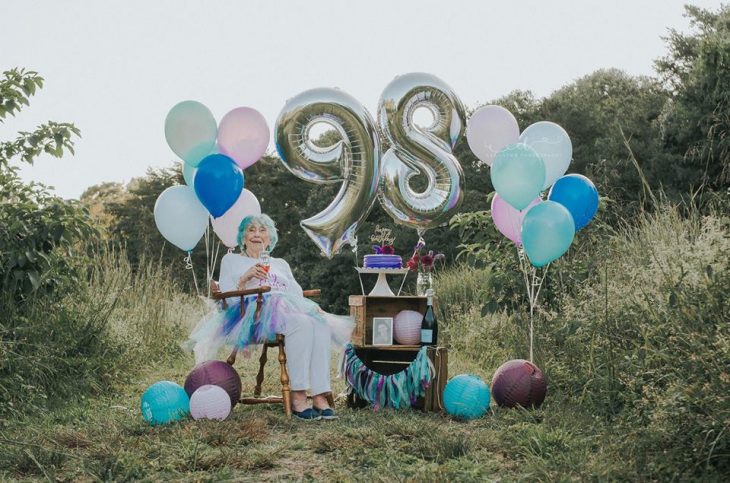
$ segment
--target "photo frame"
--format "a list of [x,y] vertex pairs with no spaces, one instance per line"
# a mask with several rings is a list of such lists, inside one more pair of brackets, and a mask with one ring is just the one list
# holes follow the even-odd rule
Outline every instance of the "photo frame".
[[393,345],[393,317],[374,317],[372,327],[372,345],[377,346],[388,346]]

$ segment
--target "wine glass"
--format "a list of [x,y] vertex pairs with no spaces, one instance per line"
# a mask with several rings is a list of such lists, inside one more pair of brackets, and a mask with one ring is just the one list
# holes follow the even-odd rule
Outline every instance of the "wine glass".
[[270,267],[270,254],[268,250],[263,249],[260,251],[259,258],[259,263],[264,271],[264,272],[268,274]]

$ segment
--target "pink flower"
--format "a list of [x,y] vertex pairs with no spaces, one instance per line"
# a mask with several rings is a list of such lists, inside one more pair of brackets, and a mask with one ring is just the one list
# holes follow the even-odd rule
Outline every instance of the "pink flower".
[[431,255],[425,255],[421,257],[421,264],[423,267],[430,268],[433,266],[434,261],[434,257]]

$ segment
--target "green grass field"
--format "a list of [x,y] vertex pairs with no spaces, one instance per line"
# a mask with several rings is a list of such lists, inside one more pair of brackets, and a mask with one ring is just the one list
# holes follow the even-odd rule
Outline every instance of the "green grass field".
[[[18,320],[24,324],[4,330],[26,337],[4,340],[0,392],[9,404],[0,408],[0,480],[104,481],[255,481],[278,480],[390,481],[490,481],[635,480],[727,481],[730,470],[730,321],[726,296],[730,289],[730,223],[726,216],[681,216],[670,207],[655,215],[647,215],[631,227],[590,236],[552,270],[536,324],[535,361],[546,374],[549,395],[540,410],[505,410],[495,406],[481,419],[463,423],[442,414],[401,411],[348,410],[339,401],[339,421],[306,423],[285,418],[280,406],[237,406],[228,420],[221,422],[186,421],[162,427],[149,427],[139,411],[139,395],[153,382],[166,379],[182,383],[193,362],[178,346],[205,308],[199,300],[182,294],[154,263],[135,273],[116,254],[97,256],[97,268],[91,275],[93,293],[104,297],[86,297],[83,290],[51,311],[43,307]],[[449,344],[449,374],[474,373],[489,382],[495,369],[507,360],[527,356],[527,320],[508,258],[496,258],[482,267],[462,266],[440,274],[436,283],[443,341]],[[258,362],[256,356],[236,363],[246,391],[251,391]],[[270,361],[264,392],[274,394],[279,390],[277,363]],[[336,381],[338,392],[345,388],[341,380]]]

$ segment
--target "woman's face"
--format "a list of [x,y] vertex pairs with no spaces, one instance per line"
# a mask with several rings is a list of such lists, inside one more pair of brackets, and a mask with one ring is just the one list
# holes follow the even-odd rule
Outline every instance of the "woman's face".
[[256,223],[252,223],[248,225],[244,234],[244,246],[252,248],[260,247],[266,249],[270,244],[270,236],[267,227]]

